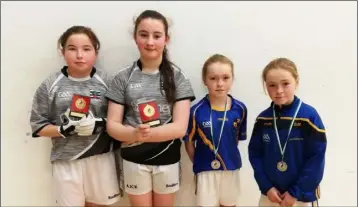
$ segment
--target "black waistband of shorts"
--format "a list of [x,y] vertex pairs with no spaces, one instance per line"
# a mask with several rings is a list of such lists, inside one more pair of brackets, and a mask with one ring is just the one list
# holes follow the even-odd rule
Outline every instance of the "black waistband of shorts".
[[172,140],[164,142],[158,143],[145,143],[135,146],[131,147],[121,148],[121,154],[122,158],[128,161],[133,162],[138,164],[153,165],[167,165],[177,163],[180,159],[180,154],[181,142],[180,138],[175,140]]

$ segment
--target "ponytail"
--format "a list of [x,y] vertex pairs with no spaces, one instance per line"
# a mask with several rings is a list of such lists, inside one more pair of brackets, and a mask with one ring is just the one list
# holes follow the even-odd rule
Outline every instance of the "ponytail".
[[176,89],[174,77],[174,70],[172,66],[172,63],[169,61],[167,48],[165,47],[163,52],[162,63],[160,66],[160,84],[161,92],[163,95],[163,89],[168,103],[174,103],[176,96]]

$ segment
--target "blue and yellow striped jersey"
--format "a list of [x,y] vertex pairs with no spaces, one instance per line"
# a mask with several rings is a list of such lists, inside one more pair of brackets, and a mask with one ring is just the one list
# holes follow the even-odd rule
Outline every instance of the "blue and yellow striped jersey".
[[294,100],[290,105],[279,108],[272,103],[270,107],[260,113],[256,120],[249,146],[249,159],[254,171],[254,176],[262,193],[265,195],[270,188],[274,187],[282,193],[287,191],[299,201],[306,202],[311,202],[316,201],[319,197],[319,185],[323,177],[325,160],[326,144],[327,144],[326,137],[325,128],[317,111],[311,106],[303,102],[295,120],[290,134],[284,154],[284,160],[287,164],[287,170],[282,172],[277,169],[277,163],[282,160],[281,154],[274,128],[273,117],[273,110],[275,110],[277,126],[282,148],[283,148],[287,138],[289,127],[293,118],[292,118],[301,99],[295,96]]
[[[212,171],[211,162],[215,159],[214,150],[210,127],[213,126],[214,142],[215,147],[217,147],[222,123],[224,115],[224,109],[211,108],[208,96],[206,96],[197,103],[191,107],[190,116],[187,134],[184,138],[184,141],[196,141],[193,168],[194,173],[196,174],[203,171]],[[231,107],[227,112],[221,140],[218,150],[217,160],[222,164],[218,170],[235,170],[241,168],[242,165],[240,153],[238,149],[238,140],[246,140],[247,118],[247,109],[244,103],[243,103],[229,95],[232,101]],[[213,123],[210,122],[210,113],[212,113],[212,117]]]

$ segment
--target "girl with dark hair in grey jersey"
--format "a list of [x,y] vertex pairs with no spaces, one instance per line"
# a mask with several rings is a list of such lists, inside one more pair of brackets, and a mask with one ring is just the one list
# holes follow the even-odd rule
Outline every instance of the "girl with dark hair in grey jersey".
[[169,40],[167,19],[161,14],[152,10],[146,10],[139,15],[135,22],[133,37],[140,53],[140,58],[129,66],[119,71],[113,80],[106,96],[109,100],[107,129],[109,134],[116,139],[122,141],[121,155],[123,159],[124,186],[132,206],[172,206],[174,202],[174,193],[179,190],[180,164],[180,149],[181,143],[180,138],[185,135],[189,119],[190,103],[195,97],[189,80],[179,68],[169,61],[166,47]]
[[32,137],[50,137],[52,141],[51,161],[53,166],[53,174],[56,202],[61,206],[85,206],[110,205],[119,201],[120,197],[113,148],[114,140],[105,132],[105,119],[107,112],[107,101],[104,97],[111,79],[105,72],[94,67],[97,55],[100,48],[100,42],[94,33],[90,28],[82,26],[73,26],[65,31],[58,40],[58,45],[67,64],[61,70],[50,76],[40,85],[34,96],[30,122],[32,129]]

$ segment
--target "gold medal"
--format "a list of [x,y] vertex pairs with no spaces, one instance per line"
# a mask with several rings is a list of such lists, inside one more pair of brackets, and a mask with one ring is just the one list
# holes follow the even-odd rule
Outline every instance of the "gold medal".
[[78,109],[84,109],[86,106],[86,101],[82,98],[80,98],[76,100],[75,104]]
[[221,165],[219,161],[215,159],[215,161],[214,159],[211,163],[211,167],[214,169],[219,169]]
[[155,110],[154,107],[148,104],[144,107],[144,111],[143,111],[145,115],[145,116],[150,117],[154,115],[155,114]]
[[277,163],[277,169],[282,172],[285,172],[286,171],[288,167],[286,162],[282,161],[281,161]]

